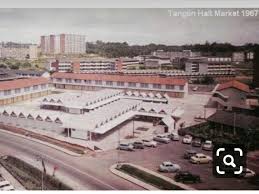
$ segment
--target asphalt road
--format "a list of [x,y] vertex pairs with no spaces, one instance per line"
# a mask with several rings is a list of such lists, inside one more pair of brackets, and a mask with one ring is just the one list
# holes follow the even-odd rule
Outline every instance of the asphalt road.
[[70,156],[66,154],[41,144],[36,143],[25,139],[0,132],[0,155],[12,155],[21,158],[34,165],[40,162],[36,162],[36,155],[39,155],[43,157],[47,166],[58,166],[58,170],[56,174],[57,177],[77,189],[90,190],[133,190],[139,190],[143,188],[129,182],[114,175],[109,171],[109,167],[116,162],[116,158],[112,158],[106,161],[103,161],[98,158],[86,156],[80,157],[76,157]]
[[[13,155],[23,159],[31,163],[36,163],[40,165],[36,160],[36,155],[40,155],[44,157],[47,166],[58,166],[57,177],[77,189],[102,190],[109,190],[113,189],[120,190],[140,190],[141,188],[129,182],[114,175],[109,171],[109,167],[118,161],[125,162],[130,162],[147,168],[156,171],[160,163],[168,160],[179,164],[183,170],[191,171],[192,173],[200,175],[203,182],[198,184],[193,184],[192,186],[197,189],[235,189],[239,190],[258,189],[258,187],[250,184],[244,179],[228,178],[222,179],[213,177],[211,165],[205,164],[198,165],[190,163],[182,158],[183,154],[186,150],[191,148],[191,146],[183,144],[180,142],[171,142],[168,144],[159,144],[157,148],[146,148],[143,150],[137,150],[132,152],[113,150],[96,153],[95,156],[91,156],[73,157],[48,147],[25,139],[0,132],[0,155]],[[248,168],[259,172],[259,164],[248,164]],[[199,148],[194,148],[199,152],[203,152],[209,155],[212,153],[203,151]],[[174,174],[170,173],[165,175],[173,178]]]

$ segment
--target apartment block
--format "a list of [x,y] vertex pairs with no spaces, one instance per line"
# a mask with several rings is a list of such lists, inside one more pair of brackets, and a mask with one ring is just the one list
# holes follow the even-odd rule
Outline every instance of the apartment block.
[[234,70],[232,66],[232,59],[229,57],[197,57],[188,59],[185,65],[185,71],[188,73],[204,73],[202,74],[211,73],[218,73],[229,72],[233,72]]
[[84,35],[68,34],[58,34],[60,35],[55,35],[41,36],[41,41],[40,45],[42,53],[47,54],[78,54],[85,53],[85,37]]

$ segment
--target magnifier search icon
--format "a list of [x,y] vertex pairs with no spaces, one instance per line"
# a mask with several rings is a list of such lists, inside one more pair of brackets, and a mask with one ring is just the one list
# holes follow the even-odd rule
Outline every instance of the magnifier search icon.
[[[232,166],[234,169],[236,166],[236,164],[234,162],[234,157],[233,156],[228,154],[229,155],[225,155],[223,159],[223,163],[228,166]],[[227,162],[227,158],[229,161],[230,162]]]

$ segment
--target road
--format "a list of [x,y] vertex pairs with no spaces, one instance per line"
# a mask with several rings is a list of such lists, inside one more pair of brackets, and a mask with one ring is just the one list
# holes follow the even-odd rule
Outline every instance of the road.
[[66,154],[41,144],[35,143],[35,142],[1,132],[0,133],[0,155],[12,155],[25,160],[36,166],[38,162],[36,160],[36,155],[40,155],[44,158],[46,165],[49,169],[54,166],[58,166],[58,170],[56,174],[57,177],[77,189],[90,190],[138,190],[142,189],[142,188],[125,180],[118,177],[109,172],[109,167],[116,162],[117,157],[104,161],[100,158],[97,158],[89,156],[76,157],[70,156]]
[[[235,189],[239,190],[250,189],[259,189],[258,187],[250,184],[244,179],[228,178],[222,179],[213,177],[211,165],[198,165],[192,164],[182,158],[184,152],[192,147],[189,145],[185,145],[180,142],[171,142],[168,144],[159,144],[157,148],[146,148],[143,150],[136,150],[132,152],[113,150],[96,153],[95,156],[91,156],[73,157],[43,145],[35,143],[31,141],[0,132],[0,154],[13,155],[23,159],[31,163],[38,163],[38,167],[42,167],[36,160],[36,155],[40,155],[44,157],[47,165],[48,166],[53,168],[54,164],[58,166],[57,177],[69,185],[73,185],[75,189],[104,190],[109,190],[113,189],[120,190],[140,190],[141,188],[133,184],[110,173],[109,168],[110,166],[119,160],[123,162],[130,162],[147,168],[156,171],[160,163],[168,160],[179,164],[182,168],[182,170],[187,170],[195,174],[201,175],[202,183],[191,185],[197,189]],[[259,164],[248,164],[248,167],[258,173],[259,171]],[[199,148],[194,148],[199,152],[203,152],[210,155],[212,153],[203,151]],[[166,176],[173,178],[173,174],[166,174]]]

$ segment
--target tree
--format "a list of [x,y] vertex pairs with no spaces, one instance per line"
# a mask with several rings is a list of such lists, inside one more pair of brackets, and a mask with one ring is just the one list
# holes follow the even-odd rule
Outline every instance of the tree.
[[12,69],[19,69],[19,66],[17,64],[13,64],[9,66],[11,70]]
[[207,76],[205,76],[202,81],[203,84],[207,84],[207,85],[215,83],[214,82],[214,81],[213,77]]

